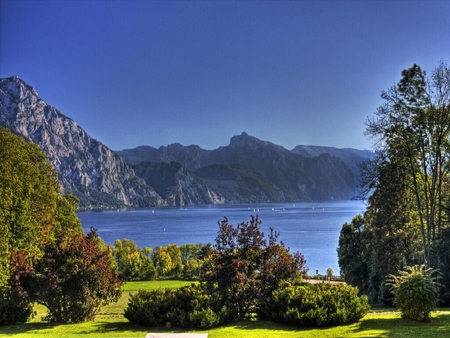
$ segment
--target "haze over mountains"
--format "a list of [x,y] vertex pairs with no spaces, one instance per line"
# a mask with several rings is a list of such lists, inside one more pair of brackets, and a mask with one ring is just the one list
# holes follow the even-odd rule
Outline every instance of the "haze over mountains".
[[64,192],[71,193],[80,198],[82,208],[106,208],[124,206],[138,207],[191,205],[195,204],[277,202],[321,200],[319,201],[348,199],[357,193],[358,170],[356,163],[372,156],[371,152],[352,149],[339,149],[328,147],[298,146],[291,151],[267,141],[260,140],[245,133],[231,138],[229,145],[213,150],[205,150],[196,145],[184,146],[179,143],[157,148],[145,146],[114,152],[100,142],[92,138],[72,120],[40,99],[36,91],[16,76],[0,80],[0,124],[15,133],[38,144],[43,150],[57,172]]

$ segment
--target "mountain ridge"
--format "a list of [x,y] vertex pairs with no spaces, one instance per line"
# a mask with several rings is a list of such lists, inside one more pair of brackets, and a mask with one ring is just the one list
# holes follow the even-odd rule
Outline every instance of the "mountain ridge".
[[253,137],[244,132],[231,138],[229,144],[213,150],[206,150],[196,145],[185,146],[175,143],[158,149],[148,146],[141,146],[133,149],[114,152],[105,145],[91,137],[71,119],[43,101],[32,87],[16,76],[0,79],[0,125],[7,127],[15,133],[39,145],[58,174],[64,193],[72,193],[80,199],[82,208],[146,207],[153,206],[223,203],[283,202],[295,201],[348,199],[356,193],[355,176],[343,160],[329,154],[321,154],[317,156],[303,156],[276,144]]
[[[226,165],[239,164],[255,170],[271,181],[281,194],[283,201],[308,200],[315,199],[344,199],[349,198],[356,194],[356,181],[355,176],[344,162],[340,159],[331,155],[322,154],[318,156],[322,161],[314,160],[295,153],[279,145],[266,141],[260,140],[243,132],[244,133],[231,137],[229,145],[212,150],[206,150],[194,145],[184,147],[177,143],[156,149],[148,146],[137,147],[139,154],[132,149],[117,152],[126,162],[131,161],[136,163],[143,159],[155,162],[165,162],[167,153],[171,154],[170,160],[179,162],[190,170],[194,172],[206,166],[219,164]],[[326,166],[335,173],[321,171],[309,163]],[[196,159],[196,161],[185,162],[187,152]],[[331,178],[324,181],[323,177],[318,176],[318,172]],[[324,182],[328,181],[328,187]],[[176,153],[172,150],[176,148]]]

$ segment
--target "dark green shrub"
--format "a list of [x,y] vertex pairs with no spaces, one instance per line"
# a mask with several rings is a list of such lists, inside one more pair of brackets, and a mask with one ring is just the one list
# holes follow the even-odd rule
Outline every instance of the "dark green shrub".
[[198,328],[205,329],[210,328],[219,324],[220,323],[220,319],[219,315],[215,313],[212,309],[208,307],[208,308],[200,310],[195,310],[191,313],[189,315],[189,321],[192,326]]
[[5,325],[12,325],[25,322],[31,317],[32,313],[32,306],[27,299],[14,294],[9,288],[4,287],[0,289],[0,326]]
[[261,306],[260,318],[290,325],[307,326],[333,326],[346,324],[355,322],[362,318],[368,312],[369,308],[368,301],[366,296],[358,297],[358,289],[344,284],[321,283],[317,284],[305,284],[298,286],[294,286],[288,287],[274,291],[272,296],[264,301]]
[[204,293],[200,286],[193,285],[177,289],[164,289],[149,291],[140,290],[138,293],[131,295],[128,306],[125,310],[124,316],[132,323],[151,326],[166,326],[169,322],[171,326],[181,327],[209,328],[220,323],[220,315],[215,313],[211,308],[210,296]]
[[425,269],[423,265],[420,266],[406,267],[404,271],[399,271],[399,276],[389,275],[390,279],[388,281],[392,287],[392,292],[394,295],[394,303],[402,313],[402,317],[413,320],[420,321],[426,321],[430,319],[431,312],[436,308],[437,298],[437,287],[431,276],[438,271],[431,268]]

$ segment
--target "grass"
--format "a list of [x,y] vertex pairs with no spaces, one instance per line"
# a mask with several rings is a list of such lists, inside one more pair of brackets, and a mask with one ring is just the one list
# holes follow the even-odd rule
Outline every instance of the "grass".
[[[358,323],[343,326],[328,328],[307,328],[291,327],[264,321],[240,322],[205,331],[190,331],[192,332],[208,332],[208,338],[225,338],[238,337],[261,338],[273,338],[282,336],[283,338],[320,337],[435,337],[447,336],[450,331],[450,309],[433,312],[432,319],[430,323],[417,323],[401,319],[398,312],[378,309],[372,311]],[[185,332],[164,328],[153,328],[130,324],[123,316],[123,310],[127,306],[129,294],[140,289],[153,289],[179,287],[190,284],[190,282],[178,281],[153,281],[149,282],[130,282],[125,285],[123,294],[119,302],[111,304],[103,308],[94,322],[75,324],[59,324],[42,322],[40,318],[45,315],[45,308],[41,306],[35,306],[37,316],[26,324],[0,327],[0,337],[31,338],[60,338],[86,337],[90,338],[99,337],[123,337],[144,338],[147,333],[164,332]]]
[[193,281],[171,280],[159,280],[155,281],[140,281],[130,282],[126,283],[123,287],[123,291],[137,291],[141,289],[150,290],[154,290],[162,288],[180,288],[187,285],[191,285],[193,283],[198,283]]

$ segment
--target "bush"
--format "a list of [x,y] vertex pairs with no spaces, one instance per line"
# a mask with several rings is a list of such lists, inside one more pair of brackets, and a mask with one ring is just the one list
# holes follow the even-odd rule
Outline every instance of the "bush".
[[195,311],[189,314],[189,320],[192,326],[198,328],[205,329],[210,328],[219,324],[220,320],[220,319],[219,315],[215,313],[212,309],[208,307],[208,308],[200,310],[193,310]]
[[200,286],[192,284],[191,286],[187,286],[179,289],[164,289],[148,291],[140,290],[138,293],[130,295],[130,299],[124,315],[130,322],[143,325],[154,326],[163,326],[167,325],[179,327],[192,327],[205,329],[220,324],[220,316],[213,311],[210,306],[211,305],[210,296],[204,293]]
[[8,287],[0,288],[0,326],[5,325],[12,325],[25,322],[31,317],[32,313],[32,306],[26,297],[20,297],[20,295],[15,295],[13,290],[12,292]]
[[262,304],[261,309],[260,318],[266,319],[285,324],[303,326],[331,326],[347,324],[355,322],[365,316],[369,309],[368,301],[366,296],[358,297],[358,289],[344,284],[321,283],[317,284],[305,284],[298,286],[293,286],[284,288],[273,292],[273,296],[269,298]]
[[389,275],[390,279],[388,281],[392,288],[391,290],[394,295],[394,303],[402,313],[402,317],[405,318],[418,321],[426,321],[430,319],[431,312],[436,308],[437,298],[437,286],[432,277],[437,271],[437,270],[431,268],[425,269],[423,265],[422,266],[405,267],[405,271],[399,271],[399,276]]

